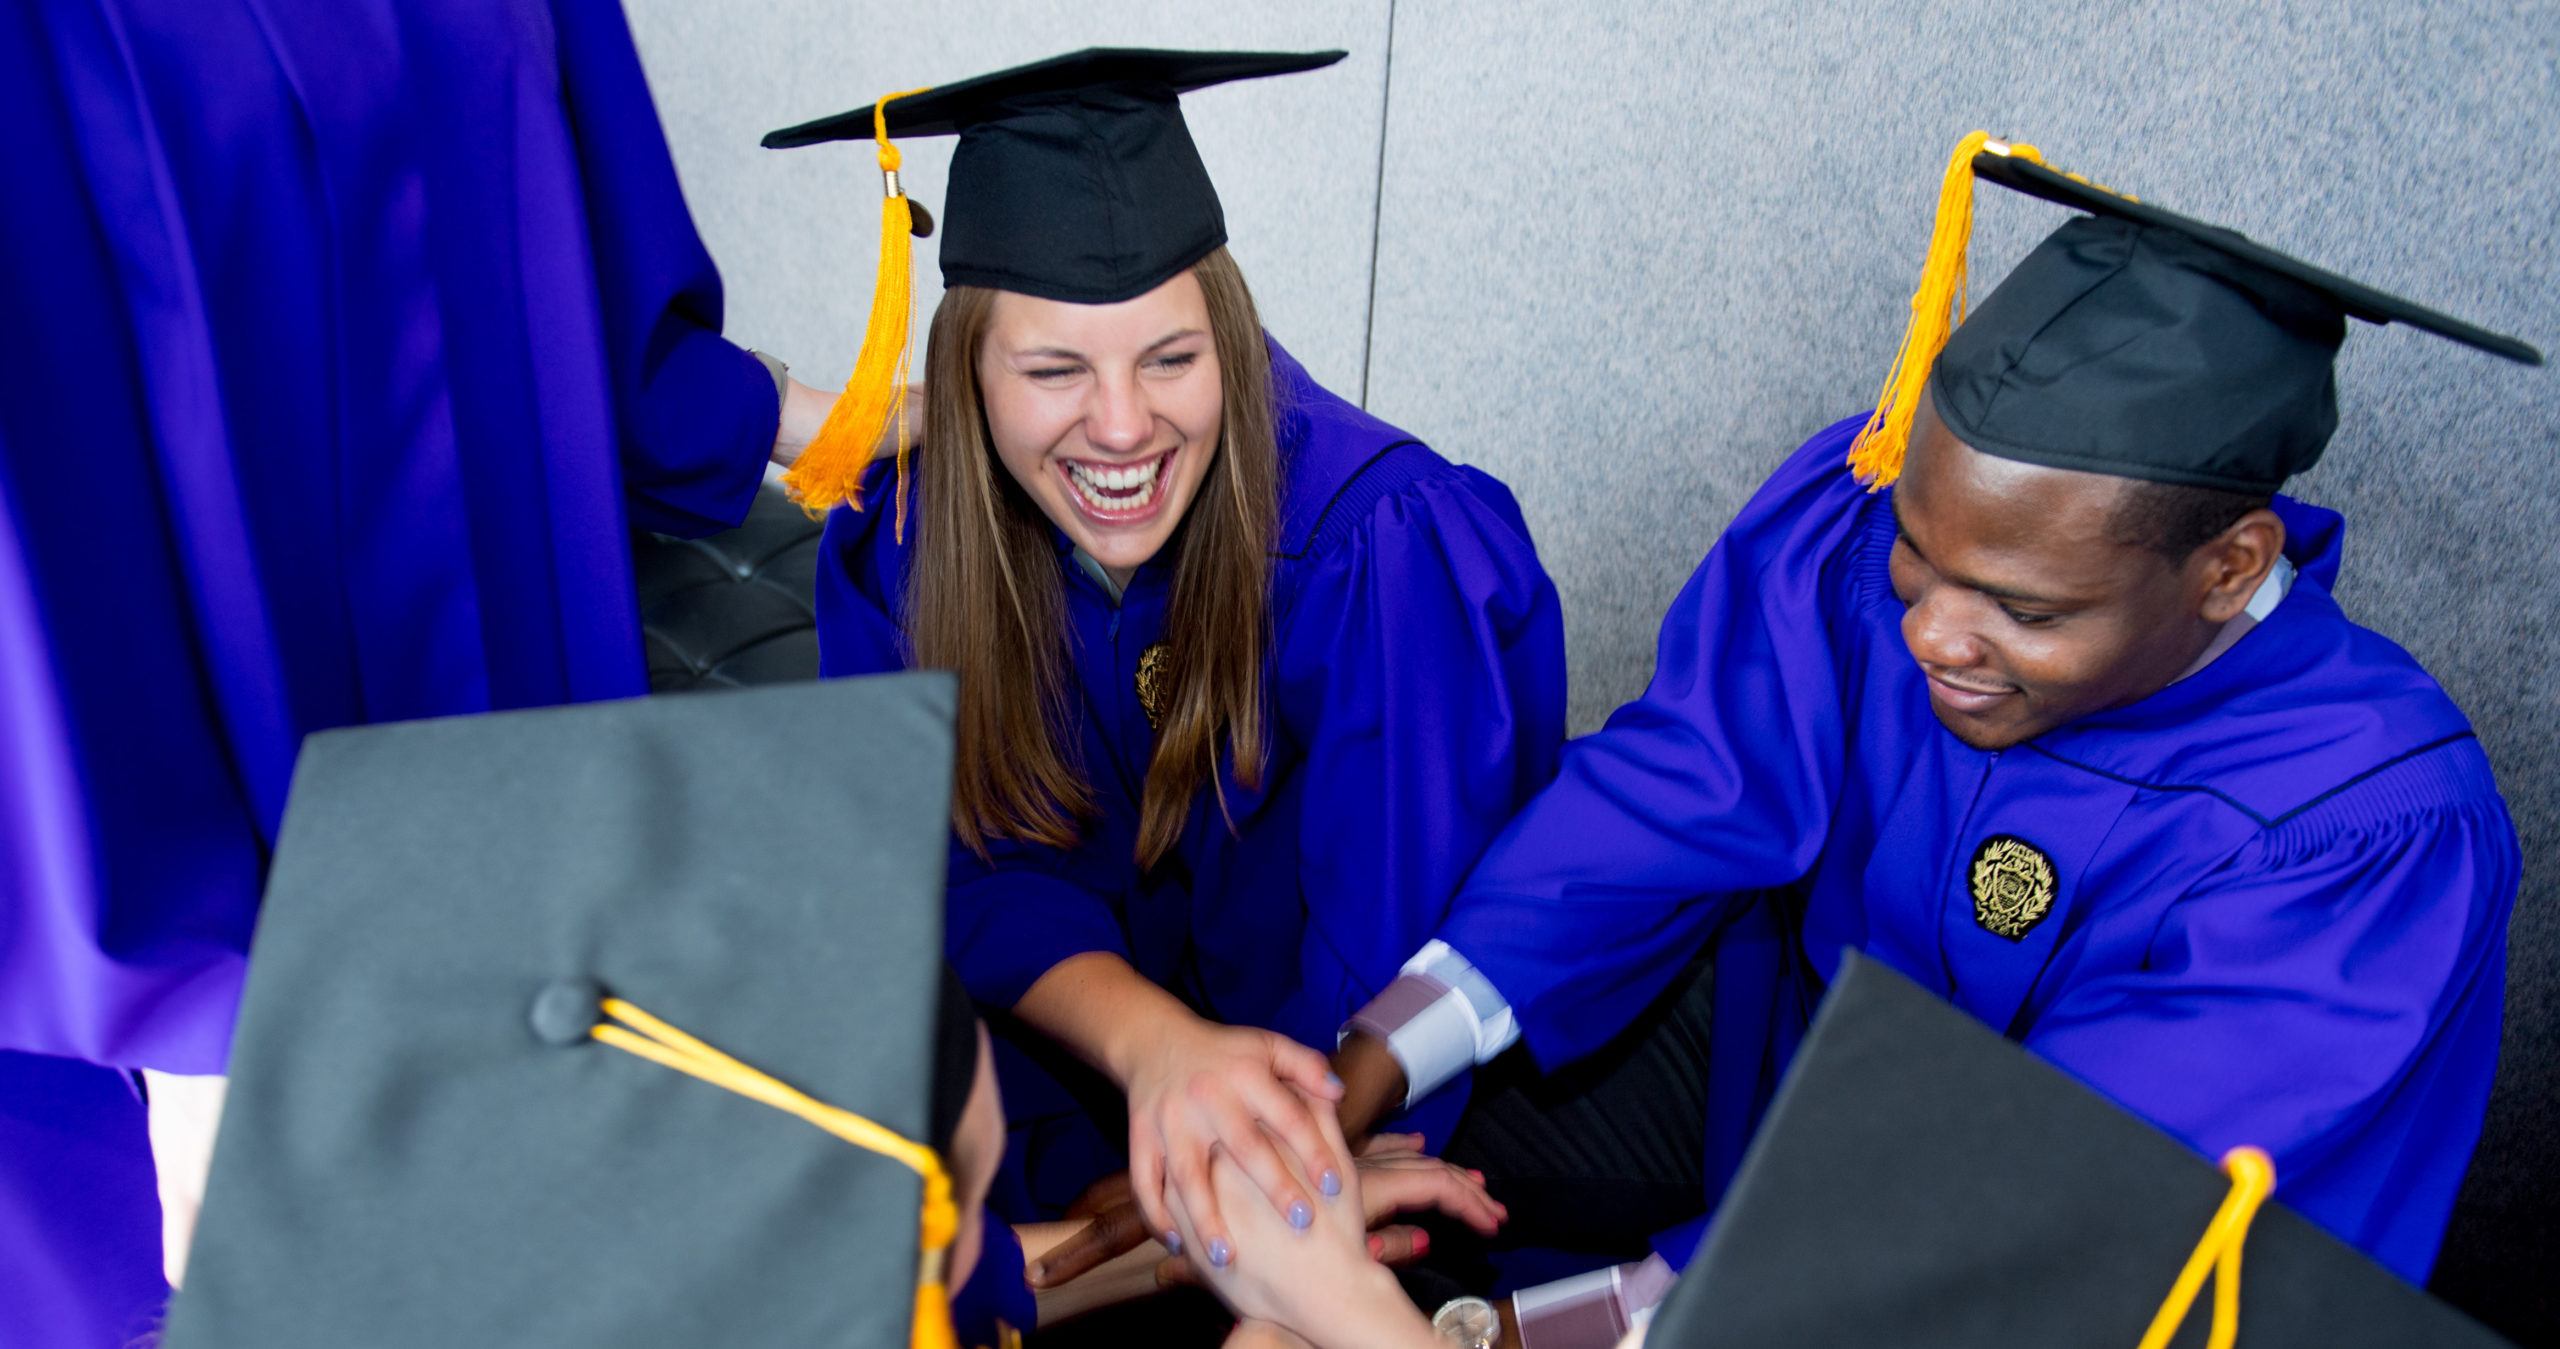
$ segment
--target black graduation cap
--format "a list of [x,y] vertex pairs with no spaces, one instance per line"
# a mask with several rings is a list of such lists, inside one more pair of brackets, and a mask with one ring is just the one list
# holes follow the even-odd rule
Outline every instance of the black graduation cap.
[[798,499],[816,511],[856,497],[856,486],[883,431],[903,403],[910,297],[908,234],[930,232],[930,217],[911,212],[896,177],[899,161],[893,137],[957,135],[942,220],[941,267],[946,286],[981,286],[1073,303],[1115,303],[1146,294],[1227,242],[1222,208],[1179,109],[1179,95],[1215,84],[1329,67],[1347,53],[1216,52],[1095,48],[942,86],[889,96],[860,109],[767,133],[763,146],[785,148],[871,137],[877,145],[889,210],[884,220],[881,269],[862,358],[828,425],[794,465],[788,480]]
[[[1655,1349],[1709,1349],[1713,1346],[2038,1346],[2042,1349],[2136,1349],[2210,1229],[2246,1219],[2237,1293],[2238,1344],[2256,1349],[2423,1345],[2486,1349],[2504,1342],[2274,1201],[2235,1217],[2235,1182],[2173,1140],[1881,965],[1852,953],[1822,1006],[1703,1244],[1655,1318],[1646,1342]],[[2192,1288],[2175,1345],[2204,1345],[2221,1288]]]
[[[1977,131],[1959,144],[1942,191],[1938,223],[1904,349],[1851,463],[1878,484],[1896,477],[1923,381],[1949,430],[1982,453],[2049,466],[2247,493],[2269,493],[2317,461],[2337,424],[2333,362],[2350,317],[2377,324],[2401,322],[2522,364],[2541,365],[2537,349],[2281,254],[2234,231],[2174,213],[2047,167],[2034,147],[1998,142]],[[2065,223],[2028,255],[1969,318],[1961,314],[1973,179],[1978,176],[2020,192],[2092,213]]]
[[[1220,202],[1180,114],[1179,95],[1221,83],[1324,68],[1346,56],[1341,50],[1305,53],[1217,52],[1096,48],[885,100],[885,133],[892,138],[957,135],[945,208],[940,262],[946,284],[992,287],[1073,303],[1112,303],[1144,294],[1227,242]],[[780,149],[874,136],[875,105],[766,134],[761,144]]]
[[947,674],[920,673],[391,725],[317,735],[304,746],[259,925],[204,1213],[166,1340],[173,1349],[906,1344],[919,1306],[942,1318],[939,1258],[920,1259],[920,1210],[933,1225],[932,1153],[928,1099],[953,1000],[938,990],[953,686]]

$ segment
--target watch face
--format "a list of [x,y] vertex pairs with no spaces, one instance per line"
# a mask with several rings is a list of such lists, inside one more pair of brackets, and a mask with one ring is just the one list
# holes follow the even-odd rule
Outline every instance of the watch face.
[[1434,1316],[1432,1325],[1444,1342],[1473,1349],[1488,1349],[1499,1340],[1500,1320],[1492,1303],[1480,1298],[1468,1297],[1454,1300],[1443,1306]]

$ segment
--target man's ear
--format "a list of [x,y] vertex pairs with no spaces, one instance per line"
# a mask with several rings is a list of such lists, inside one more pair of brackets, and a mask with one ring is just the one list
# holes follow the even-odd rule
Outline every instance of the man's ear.
[[2189,572],[2201,588],[2198,617],[2219,625],[2239,616],[2282,555],[2287,536],[2283,521],[2272,510],[2260,509],[2248,513],[2214,539],[2199,547],[2189,561]]

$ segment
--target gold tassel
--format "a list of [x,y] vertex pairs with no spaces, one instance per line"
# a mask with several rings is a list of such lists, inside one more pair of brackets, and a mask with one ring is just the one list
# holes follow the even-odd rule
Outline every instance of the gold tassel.
[[2204,1281],[2210,1276],[2215,1281],[2215,1297],[2207,1349],[2233,1349],[2238,1328],[2240,1261],[2252,1220],[2277,1183],[2272,1160],[2262,1149],[2244,1145],[2226,1152],[2221,1166],[2234,1182],[2139,1344],[2137,1349],[2165,1349],[2183,1323]]
[[958,1214],[948,1169],[939,1167],[924,1174],[924,1193],[921,1207],[919,1275],[915,1313],[911,1323],[910,1349],[958,1349],[948,1279],[951,1250],[958,1232]]
[[910,1341],[911,1349],[958,1349],[958,1341],[948,1293],[939,1283],[919,1283]]
[[860,479],[871,464],[884,433],[894,425],[897,435],[897,535],[902,542],[908,457],[905,414],[909,379],[909,351],[912,311],[911,210],[897,177],[902,157],[885,132],[885,108],[891,101],[928,91],[921,89],[882,97],[874,106],[875,139],[884,188],[880,257],[866,336],[854,371],[818,433],[784,477],[789,492],[813,518],[841,503],[861,510]]
[[1910,433],[1930,370],[1953,330],[1965,317],[1967,298],[1966,268],[1972,216],[1975,155],[1987,148],[2042,164],[2041,154],[2031,145],[1998,143],[1978,130],[1962,138],[1951,155],[1940,194],[1934,232],[1919,285],[1911,301],[1912,317],[1899,353],[1869,419],[1852,445],[1847,464],[1872,491],[1891,485],[1900,475]]
[[920,1175],[919,1256],[910,1349],[958,1349],[948,1287],[950,1257],[960,1224],[952,1179],[940,1156],[931,1148],[901,1136],[870,1119],[820,1101],[740,1061],[623,1000],[607,996],[599,1005],[604,1018],[587,1032],[593,1039],[798,1117],[848,1143],[900,1163]]

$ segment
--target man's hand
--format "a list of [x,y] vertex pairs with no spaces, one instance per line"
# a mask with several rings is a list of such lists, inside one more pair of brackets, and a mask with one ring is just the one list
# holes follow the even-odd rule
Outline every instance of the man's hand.
[[[1488,1195],[1480,1173],[1462,1169],[1423,1152],[1421,1134],[1389,1134],[1372,1137],[1360,1147],[1355,1164],[1372,1259],[1398,1267],[1428,1254],[1428,1235],[1418,1227],[1390,1222],[1396,1216],[1436,1210],[1489,1237],[1507,1220],[1507,1209]],[[1124,1171],[1096,1182],[1067,1211],[1068,1218],[1088,1217],[1087,1226],[1031,1262],[1025,1275],[1035,1289],[1059,1286],[1146,1242],[1151,1236]],[[1166,1258],[1157,1274],[1163,1286],[1200,1283],[1187,1255]]]
[[1065,1219],[1088,1219],[1082,1228],[1026,1265],[1025,1280],[1035,1289],[1055,1288],[1081,1276],[1154,1238],[1135,1199],[1128,1171],[1120,1171],[1095,1182],[1064,1212]]
[[1366,1135],[1378,1122],[1403,1104],[1408,1085],[1403,1068],[1383,1041],[1357,1030],[1345,1037],[1330,1059],[1333,1071],[1345,1085],[1337,1116],[1347,1137],[1356,1140]]

